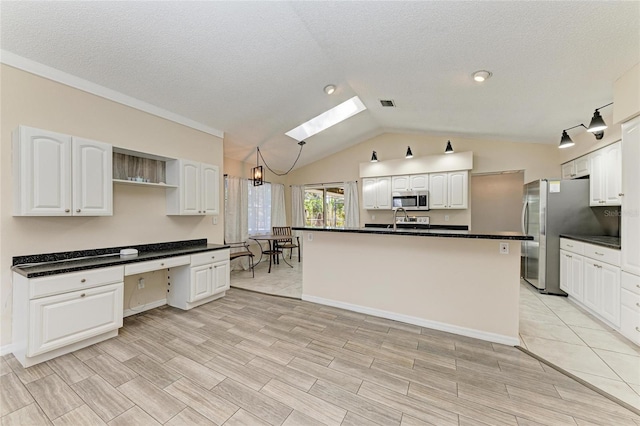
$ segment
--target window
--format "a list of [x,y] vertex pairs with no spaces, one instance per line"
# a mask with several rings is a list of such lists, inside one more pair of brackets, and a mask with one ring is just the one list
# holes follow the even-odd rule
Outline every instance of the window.
[[271,185],[268,183],[258,186],[253,186],[252,181],[248,179],[248,229],[249,235],[263,234],[267,234],[271,233]]
[[305,226],[316,227],[343,227],[345,222],[344,203],[344,186],[341,184],[326,184],[318,186],[310,186],[305,188],[305,197],[304,201],[305,215]]

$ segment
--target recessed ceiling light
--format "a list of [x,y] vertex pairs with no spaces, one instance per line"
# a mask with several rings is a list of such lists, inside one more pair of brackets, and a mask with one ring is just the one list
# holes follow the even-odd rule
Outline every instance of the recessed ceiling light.
[[484,70],[480,70],[473,73],[473,77],[476,82],[483,82],[488,79],[492,76],[492,73],[488,71]]
[[324,92],[328,95],[330,95],[334,93],[336,89],[336,86],[332,84],[330,84],[324,87]]
[[291,130],[285,134],[295,139],[301,141],[349,118],[367,109],[357,95],[354,97],[319,115]]

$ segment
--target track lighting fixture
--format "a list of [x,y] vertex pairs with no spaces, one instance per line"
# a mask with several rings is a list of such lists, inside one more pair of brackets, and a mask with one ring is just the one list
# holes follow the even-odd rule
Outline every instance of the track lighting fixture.
[[408,146],[407,149],[405,158],[408,159],[413,158],[413,156],[410,146]]
[[591,121],[587,131],[593,133],[597,140],[602,139],[605,130],[607,126],[600,114],[599,110],[613,104],[613,102],[598,108],[594,110],[594,114]]
[[377,154],[375,150],[374,152],[373,150],[370,162],[378,162]]
[[454,153],[454,149],[452,147],[450,140],[447,143],[446,148],[444,152],[446,154]]
[[567,148],[576,145],[568,134],[567,131],[581,126],[586,128],[586,125],[585,127],[582,123],[580,124],[563,130],[559,147],[561,149]]

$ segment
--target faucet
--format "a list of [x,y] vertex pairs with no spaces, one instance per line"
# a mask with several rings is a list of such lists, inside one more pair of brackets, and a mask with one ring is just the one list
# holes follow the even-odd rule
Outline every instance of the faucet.
[[393,230],[395,231],[397,228],[397,212],[401,210],[404,212],[405,220],[406,221],[408,222],[408,215],[406,211],[403,207],[398,207],[394,209],[393,224]]

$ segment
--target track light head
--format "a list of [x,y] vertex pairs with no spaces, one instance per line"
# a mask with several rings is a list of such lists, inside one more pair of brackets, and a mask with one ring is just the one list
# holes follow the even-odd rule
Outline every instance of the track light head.
[[[596,109],[593,116],[589,126],[586,131],[596,134],[595,133],[604,131],[607,127],[607,126],[600,114],[598,109]],[[600,139],[597,137],[596,135],[596,139]]]
[[373,150],[370,162],[378,162],[377,154],[375,150],[374,152]]
[[454,149],[452,147],[450,140],[447,143],[444,153],[447,154],[454,153]]
[[570,147],[575,145],[575,144],[572,140],[568,134],[566,130],[563,130],[561,140],[559,146],[560,149],[562,149]]
[[410,146],[408,146],[407,149],[405,158],[408,159],[413,158],[413,156]]

